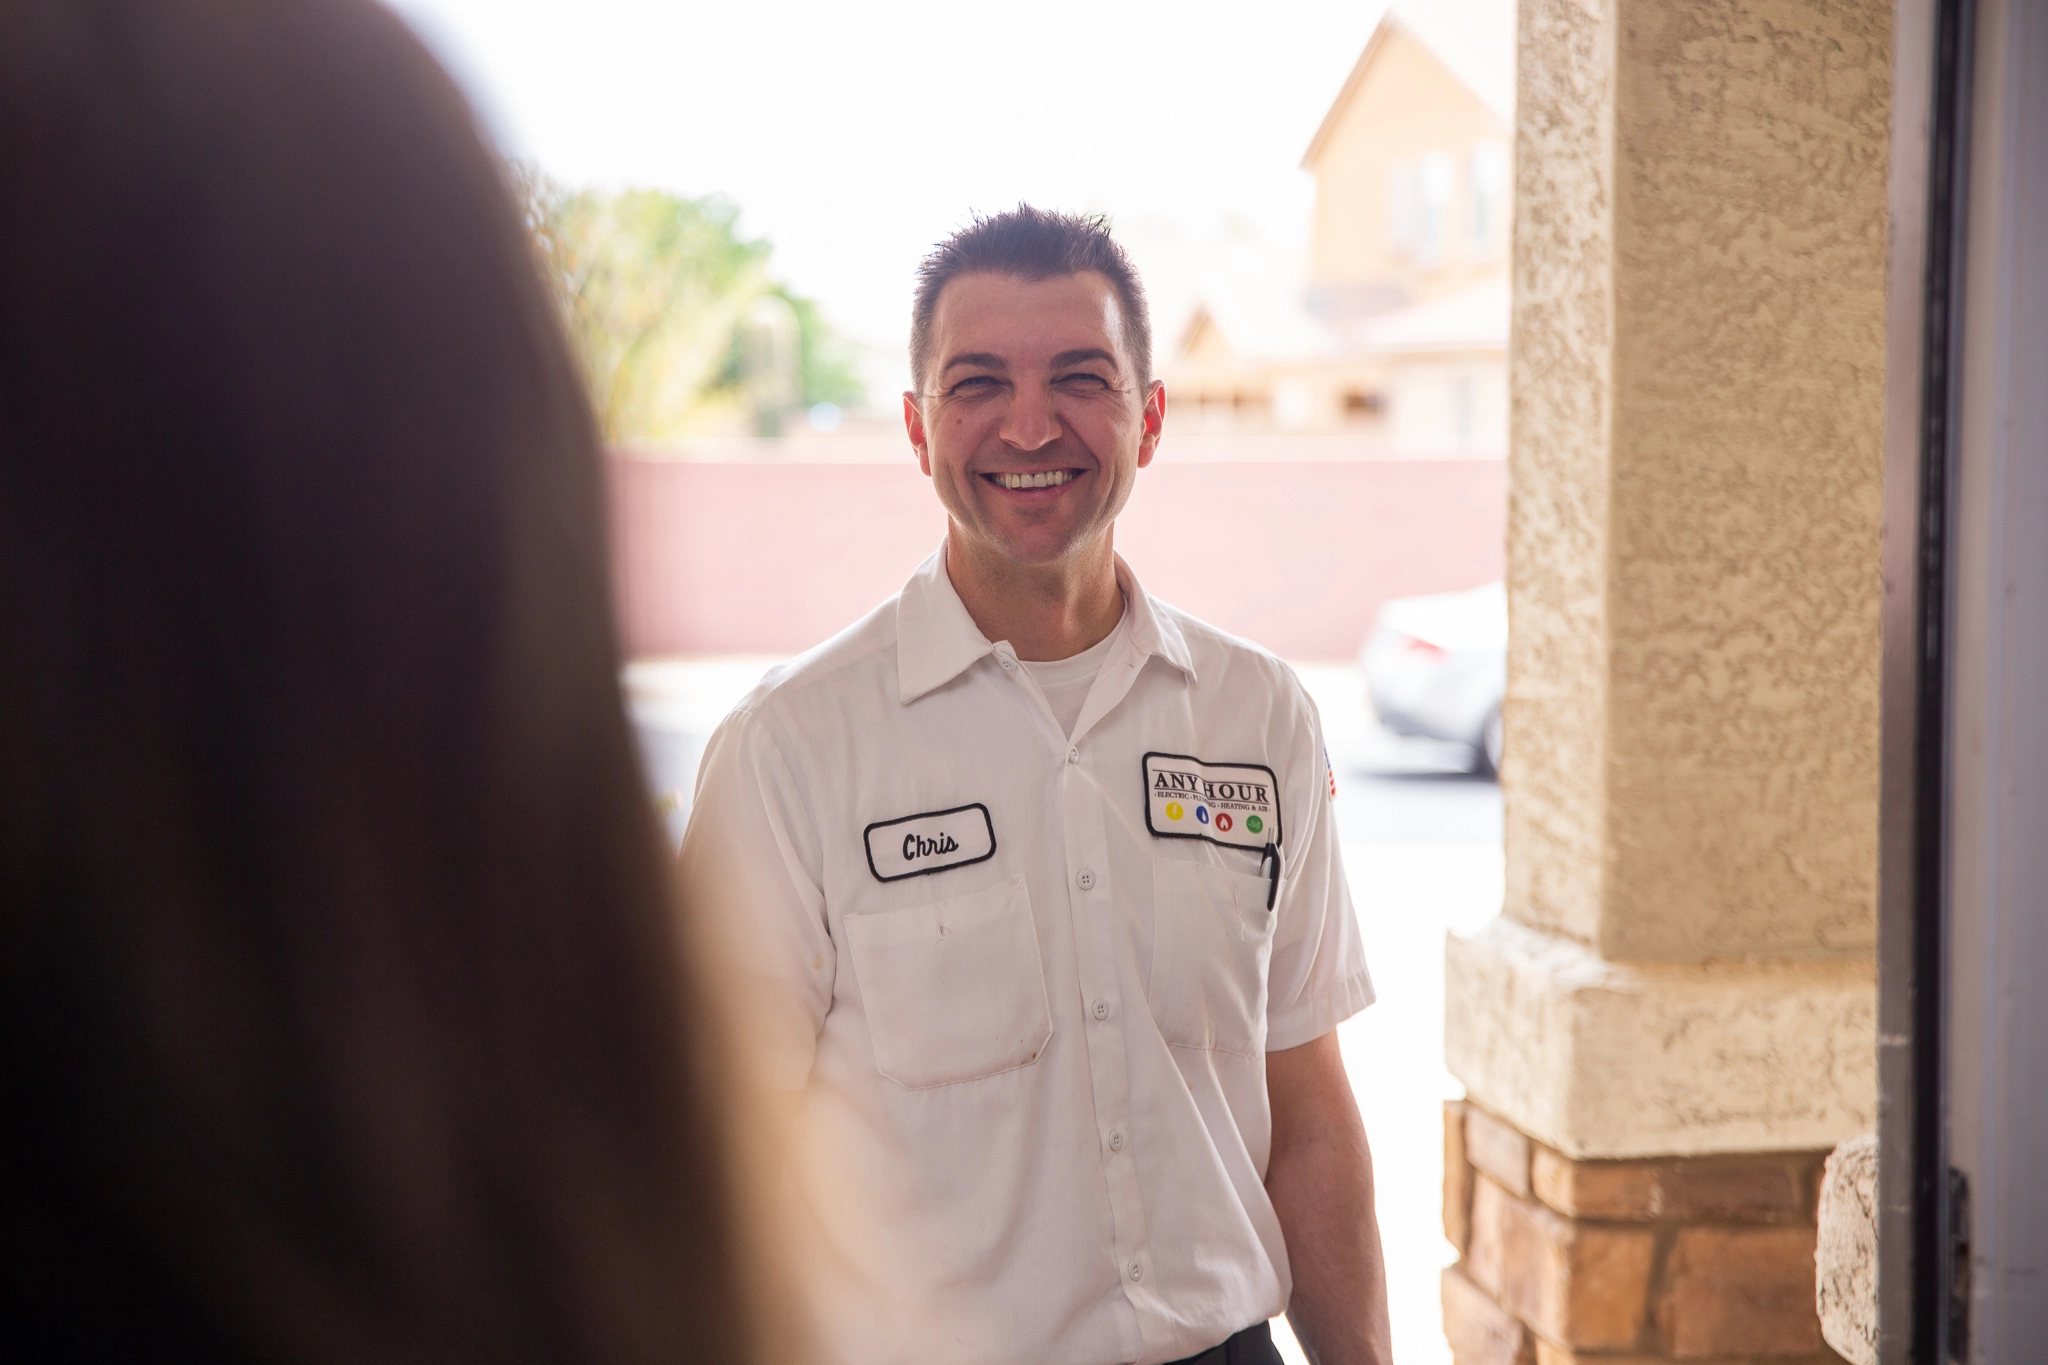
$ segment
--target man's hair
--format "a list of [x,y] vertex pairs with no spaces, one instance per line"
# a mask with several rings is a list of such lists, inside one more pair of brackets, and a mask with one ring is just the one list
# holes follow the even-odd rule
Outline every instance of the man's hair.
[[931,360],[933,322],[943,287],[958,276],[977,273],[1000,274],[1030,282],[1093,271],[1105,276],[1118,295],[1124,345],[1141,387],[1151,382],[1151,329],[1143,286],[1125,250],[1113,239],[1105,216],[1058,213],[1020,204],[1016,209],[980,218],[935,247],[920,264],[913,304],[910,356],[914,386],[922,395]]

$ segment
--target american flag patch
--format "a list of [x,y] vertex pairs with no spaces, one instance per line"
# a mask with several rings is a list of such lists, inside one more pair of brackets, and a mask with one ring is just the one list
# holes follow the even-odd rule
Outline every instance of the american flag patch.
[[1334,773],[1334,767],[1325,748],[1326,771],[1329,795],[1333,800],[1338,792]]

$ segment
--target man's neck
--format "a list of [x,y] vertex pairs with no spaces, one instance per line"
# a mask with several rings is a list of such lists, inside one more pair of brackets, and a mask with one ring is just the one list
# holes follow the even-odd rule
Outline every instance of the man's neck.
[[1078,553],[1054,564],[1022,566],[983,551],[949,530],[946,548],[946,570],[955,590],[978,628],[992,641],[1008,641],[1020,659],[1028,661],[1060,660],[1079,654],[1107,637],[1123,616],[1124,602],[1116,579],[1110,531]]

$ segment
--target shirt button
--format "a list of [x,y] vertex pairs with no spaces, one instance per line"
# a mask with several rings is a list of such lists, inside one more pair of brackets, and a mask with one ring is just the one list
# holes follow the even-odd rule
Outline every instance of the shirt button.
[[1113,1130],[1109,1138],[1109,1145],[1112,1151],[1121,1151],[1124,1145],[1124,1137],[1120,1130]]
[[1107,1018],[1109,1013],[1109,1007],[1106,1000],[1098,999],[1093,1003],[1093,1015],[1098,1020],[1103,1020]]
[[1006,670],[1014,670],[1016,663],[1013,659],[1005,655],[998,656],[1002,667]]
[[1141,1280],[1143,1275],[1143,1269],[1140,1263],[1134,1260],[1130,1263],[1128,1271],[1129,1277],[1134,1282]]
[[1069,763],[1077,763],[1079,758],[1078,748],[1074,748],[1069,751],[1067,758]]
[[1084,869],[1078,873],[1076,881],[1079,887],[1085,891],[1092,888],[1095,882],[1094,874],[1089,870]]

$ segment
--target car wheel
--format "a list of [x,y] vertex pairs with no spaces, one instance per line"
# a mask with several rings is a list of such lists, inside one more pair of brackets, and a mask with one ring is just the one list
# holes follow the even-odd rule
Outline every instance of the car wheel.
[[1475,746],[1473,770],[1477,774],[1497,777],[1502,759],[1504,735],[1501,711],[1497,707],[1490,715],[1482,729],[1479,741]]

